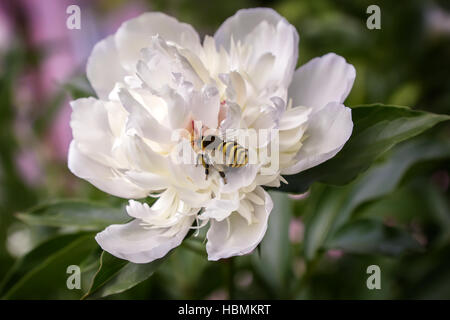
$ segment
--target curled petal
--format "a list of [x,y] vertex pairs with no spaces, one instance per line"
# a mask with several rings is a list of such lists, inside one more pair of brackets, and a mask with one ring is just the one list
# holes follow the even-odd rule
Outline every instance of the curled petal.
[[127,198],[142,198],[148,196],[148,191],[138,186],[130,181],[118,171],[99,162],[82,153],[77,146],[76,141],[72,141],[69,148],[68,162],[68,166],[71,172],[77,176],[88,181],[101,190],[118,197]]
[[351,113],[351,109],[337,102],[332,102],[311,116],[308,122],[308,128],[306,132],[307,138],[294,159],[295,163],[291,166],[282,170],[282,174],[294,174],[315,166],[335,156],[342,148],[351,135],[353,127]]
[[200,92],[194,92],[190,105],[192,114],[195,119],[200,121],[206,126],[210,128],[216,128],[218,125],[218,118],[220,106],[220,96],[218,91],[215,86],[204,86]]
[[74,138],[77,142],[79,147],[100,161],[106,162],[113,161],[111,154],[115,138],[110,125],[108,107],[111,103],[91,98],[82,98],[71,102],[72,112],[70,124]]
[[352,65],[347,63],[345,59],[333,53],[329,53],[321,57],[315,58],[296,70],[291,84],[289,88],[289,96],[292,98],[294,106],[303,106],[313,108],[313,112],[318,111],[330,102],[334,102],[343,103],[352,88],[356,74],[355,69]]
[[[255,8],[253,9],[244,9],[240,10],[233,16],[227,19],[216,32],[214,36],[218,49],[222,46],[229,52],[234,51],[234,47],[241,53],[239,59],[242,59],[243,66],[247,72],[254,72],[255,77],[262,68],[271,75],[265,74],[254,78],[258,80],[258,86],[260,86],[277,83],[287,87],[291,80],[297,62],[299,37],[295,28],[284,18],[275,11],[268,8]],[[245,59],[245,54],[239,50],[239,43],[251,47],[251,55],[250,59]]]
[[96,44],[87,62],[87,76],[89,81],[100,99],[106,99],[115,86],[116,82],[121,82],[128,73],[122,66],[120,62],[118,53],[113,36],[109,36]]
[[254,191],[258,198],[264,199],[264,204],[259,204],[253,203],[254,213],[254,218],[250,225],[247,220],[238,213],[234,213],[226,219],[221,221],[211,220],[211,225],[207,235],[208,241],[206,247],[208,255],[208,259],[213,261],[234,256],[247,254],[254,250],[262,239],[266,231],[269,215],[273,207],[273,203],[268,193],[259,187]]
[[254,164],[248,164],[245,166],[228,172],[227,177],[227,184],[222,184],[220,191],[223,193],[230,193],[235,192],[242,188],[244,188],[251,185],[258,173],[258,165]]
[[229,216],[232,212],[237,210],[239,207],[239,195],[237,192],[227,196],[223,197],[220,199],[215,198],[208,201],[205,205],[205,211],[201,214],[200,219],[207,219],[212,218],[218,220],[216,221],[221,221]]
[[96,235],[95,239],[104,250],[117,257],[136,263],[148,263],[163,257],[172,249],[180,245],[187,233],[194,219],[193,217],[186,217],[177,224],[169,228],[145,228],[138,219],[132,221],[126,224],[120,225],[112,225]]
[[176,19],[160,12],[148,12],[126,22],[120,27],[115,36],[115,42],[123,68],[134,73],[136,64],[140,57],[140,50],[149,46],[152,36],[159,35],[165,39],[180,46],[196,52],[200,49],[200,41],[197,32],[188,24],[180,22]]
[[169,128],[160,124],[131,94],[127,90],[123,89],[119,91],[119,96],[122,103],[129,113],[127,124],[127,132],[131,132],[133,130],[139,135],[150,140],[165,144],[169,144],[171,141],[171,132]]

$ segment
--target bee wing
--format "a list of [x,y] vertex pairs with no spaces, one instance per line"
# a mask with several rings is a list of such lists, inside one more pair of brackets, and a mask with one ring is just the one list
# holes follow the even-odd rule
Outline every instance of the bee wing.
[[242,129],[222,129],[220,133],[221,135],[221,139],[224,141],[237,141],[242,131]]

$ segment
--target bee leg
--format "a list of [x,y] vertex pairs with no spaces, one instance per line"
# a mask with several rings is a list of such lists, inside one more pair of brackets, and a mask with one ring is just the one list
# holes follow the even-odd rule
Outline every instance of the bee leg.
[[205,164],[204,167],[205,165],[205,173],[206,177],[205,180],[208,180],[209,170],[209,164]]
[[219,171],[219,174],[222,179],[223,179],[225,185],[226,183],[227,185],[227,180],[224,172],[223,171]]
[[199,164],[204,162],[201,160],[203,159],[203,155],[202,154],[198,154],[196,159],[195,166],[196,167],[198,167]]

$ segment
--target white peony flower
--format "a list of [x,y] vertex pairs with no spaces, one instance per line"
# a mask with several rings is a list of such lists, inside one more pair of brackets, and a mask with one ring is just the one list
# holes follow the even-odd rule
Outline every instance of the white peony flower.
[[[225,21],[213,37],[206,36],[202,44],[196,31],[190,26],[164,14],[155,12],[146,13],[123,24],[116,33],[99,42],[94,48],[87,65],[87,75],[99,98],[80,98],[71,103],[73,110],[71,122],[73,140],[70,146],[68,165],[73,173],[112,195],[130,199],[126,212],[135,220],[123,225],[111,225],[95,237],[103,249],[116,256],[137,263],[146,263],[162,257],[181,243],[190,229],[208,227],[206,248],[210,261],[250,253],[261,241],[265,233],[273,202],[263,186],[278,187],[283,180],[282,175],[295,174],[319,164],[335,156],[351,135],[353,126],[350,109],[343,105],[355,79],[355,69],[341,57],[331,53],[313,60],[296,70],[299,37],[294,27],[272,9],[259,8],[241,10]],[[259,137],[256,146],[249,146],[248,152],[256,151],[256,160],[239,167],[225,166],[226,182],[213,164],[207,177],[203,166],[176,160],[182,145],[198,154],[191,140],[198,129],[192,125],[201,121],[200,136],[204,130],[240,132],[236,129],[277,132],[264,138]],[[150,197],[159,198],[152,206],[135,200]],[[271,149],[270,157],[262,157],[261,152]],[[186,132],[174,139],[174,132]]]

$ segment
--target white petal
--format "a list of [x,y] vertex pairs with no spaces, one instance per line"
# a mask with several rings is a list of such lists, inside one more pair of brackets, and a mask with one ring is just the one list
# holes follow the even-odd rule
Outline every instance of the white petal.
[[140,171],[147,172],[155,173],[160,175],[164,175],[168,171],[167,158],[153,151],[143,139],[137,135],[132,136],[126,136],[122,137],[122,147],[126,153],[128,162],[128,166],[136,169]]
[[72,110],[70,125],[72,129],[73,136],[82,150],[89,153],[92,157],[100,160],[108,163],[111,159],[111,153],[115,138],[111,129],[109,120],[109,116],[107,107],[108,103],[103,101],[92,98],[82,98],[71,102]]
[[279,127],[280,131],[283,131],[293,129],[298,127],[304,124],[308,119],[309,114],[311,113],[311,109],[310,108],[302,107],[295,107],[286,111],[282,116],[279,123]]
[[241,109],[239,105],[235,103],[228,103],[222,108],[226,113],[225,118],[221,121],[220,126],[220,130],[221,128],[223,134],[226,134],[227,129],[240,128],[240,124],[242,115]]
[[220,106],[220,97],[219,92],[216,87],[212,86],[205,86],[201,92],[194,92],[190,105],[191,109],[194,119],[202,122],[202,124],[210,128],[217,128],[218,124],[218,118]]
[[254,250],[260,242],[265,234],[269,215],[273,207],[273,203],[268,193],[259,187],[255,191],[259,197],[264,199],[264,205],[258,205],[254,204],[254,221],[249,225],[246,219],[236,212],[223,221],[211,220],[211,225],[207,235],[208,241],[206,247],[208,254],[208,259],[213,261],[234,256],[247,254]]
[[115,196],[125,198],[142,198],[148,196],[148,191],[139,187],[128,180],[119,172],[81,153],[77,146],[76,141],[72,141],[69,148],[68,161],[68,166],[71,172],[77,176],[88,181],[101,190]]
[[102,248],[102,249],[119,258],[128,260],[134,263],[148,263],[163,257],[172,249],[180,244],[188,232],[193,220],[191,217],[186,217],[180,224],[173,227],[178,229],[176,233],[172,236],[167,235],[167,228],[162,228],[146,229],[141,225],[139,220],[133,220],[132,222],[122,225],[112,225],[96,235],[96,240]]
[[222,184],[220,191],[222,193],[231,193],[237,191],[242,188],[244,188],[252,184],[255,179],[258,172],[258,166],[253,164],[247,164],[246,166],[239,168],[235,168],[226,172],[227,184]]
[[293,106],[301,106],[310,107],[315,109],[319,109],[331,102],[336,102],[343,103],[352,88],[356,74],[355,69],[352,65],[347,63],[345,59],[333,53],[329,53],[321,57],[315,58],[310,61],[295,71],[293,79],[289,89],[289,97],[293,99]]
[[129,113],[127,125],[127,131],[135,130],[137,134],[143,137],[156,142],[166,144],[170,144],[172,135],[169,128],[162,125],[130,94],[127,90],[123,89],[119,91],[119,96],[122,103]]
[[[233,40],[237,45],[240,41],[243,45],[251,47],[252,57],[249,61],[247,72],[254,66],[249,62],[253,62],[267,66],[268,53],[272,54],[275,58],[271,71],[265,71],[271,73],[270,79],[278,82],[286,87],[289,85],[297,62],[299,37],[296,29],[274,10],[267,8],[241,9],[233,16],[227,19],[216,32],[214,38],[219,49],[222,45],[229,52],[232,48],[232,44]],[[263,55],[266,55],[264,59],[260,60]],[[267,85],[267,80],[263,82]]]
[[198,34],[190,25],[180,22],[174,18],[159,12],[149,12],[143,14],[136,18],[129,20],[123,24],[116,33],[115,38],[118,53],[124,68],[130,71],[134,71],[136,64],[140,57],[140,50],[148,46],[153,36],[160,35],[166,40],[197,53],[200,49],[200,42]]
[[148,172],[144,172],[134,171],[130,170],[125,172],[124,174],[131,182],[144,189],[149,190],[153,192],[165,189],[170,186],[170,181],[164,176]]
[[96,44],[87,62],[87,77],[99,98],[106,99],[114,87],[115,83],[123,80],[123,79],[128,73],[122,66],[119,60],[118,52],[117,51],[114,40],[114,36],[109,36]]
[[237,210],[239,207],[239,195],[237,191],[229,196],[218,199],[216,198],[212,199],[205,204],[205,211],[200,215],[200,219],[207,219],[212,218],[218,220],[216,221],[221,221],[229,216],[232,212]]
[[[203,82],[187,58],[182,55],[175,45],[167,43],[161,36],[156,36],[151,39],[148,47],[141,50],[142,60],[137,63],[137,71],[141,79],[154,91],[160,91],[164,86],[169,85],[174,86],[178,79],[179,80],[186,81],[198,88],[202,86]],[[189,50],[183,50],[187,52]]]
[[351,135],[353,127],[351,113],[351,109],[336,102],[329,104],[311,116],[308,122],[308,128],[305,133],[307,137],[299,152],[294,159],[296,161],[294,165],[282,170],[282,174],[294,174],[315,166],[335,156],[342,148]]
[[180,203],[175,192],[173,188],[169,188],[161,194],[159,196],[158,200],[150,207],[148,204],[139,202],[134,200],[130,200],[129,204],[126,208],[128,214],[132,217],[137,218],[150,225],[155,226],[167,226],[167,223],[170,223],[170,220],[178,221],[181,216],[176,214]]

